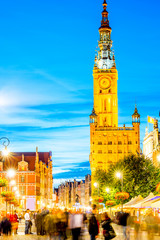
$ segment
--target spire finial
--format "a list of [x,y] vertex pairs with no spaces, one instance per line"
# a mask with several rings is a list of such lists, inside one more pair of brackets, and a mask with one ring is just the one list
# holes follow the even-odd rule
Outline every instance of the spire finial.
[[110,30],[108,18],[107,5],[106,0],[104,0],[103,5],[102,17],[101,26],[100,28],[109,28]]

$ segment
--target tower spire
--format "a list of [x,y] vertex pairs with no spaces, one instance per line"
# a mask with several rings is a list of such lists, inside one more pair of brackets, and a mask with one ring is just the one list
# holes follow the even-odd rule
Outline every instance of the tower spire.
[[110,29],[108,17],[107,5],[106,0],[104,0],[103,5],[102,18],[100,30],[102,28],[109,28]]

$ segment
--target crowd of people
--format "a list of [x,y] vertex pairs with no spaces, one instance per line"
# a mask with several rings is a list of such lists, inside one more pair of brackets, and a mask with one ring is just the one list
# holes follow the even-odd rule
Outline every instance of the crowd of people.
[[[36,226],[36,234],[41,236],[48,235],[50,240],[52,239],[57,240],[65,240],[68,238],[72,238],[72,240],[78,240],[81,235],[81,240],[85,234],[90,234],[90,239],[95,240],[99,234],[101,239],[107,240],[115,238],[117,230],[123,230],[123,234],[124,240],[130,240],[130,232],[132,231],[132,236],[134,236],[134,240],[140,240],[143,238],[141,234],[144,229],[147,234],[149,240],[154,240],[155,233],[160,236],[160,219],[158,215],[155,216],[152,211],[148,212],[145,217],[143,216],[132,216],[128,213],[124,212],[118,212],[113,216],[111,218],[107,212],[100,214],[98,213],[96,205],[93,205],[91,213],[85,213],[79,210],[67,211],[67,208],[63,211],[59,209],[54,209],[51,211],[47,210],[46,208],[38,210],[36,213],[32,213],[28,208],[24,215],[20,214],[18,215],[16,211],[12,214],[4,216],[0,219],[0,234],[6,235],[17,234],[18,229],[18,225],[22,218],[24,218],[25,224],[25,234],[32,234],[32,225]],[[119,228],[115,227],[119,225]]]

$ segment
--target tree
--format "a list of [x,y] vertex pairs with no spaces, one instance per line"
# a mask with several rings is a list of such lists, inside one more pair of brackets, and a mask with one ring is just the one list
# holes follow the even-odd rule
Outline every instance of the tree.
[[[150,159],[145,158],[144,156],[130,154],[123,159],[116,163],[110,166],[110,167],[107,172],[99,169],[96,172],[94,177],[99,184],[99,190],[100,196],[103,196],[105,200],[110,200],[114,199],[115,194],[113,193],[120,192],[122,189],[122,182],[118,179],[115,176],[115,175],[117,171],[121,171],[121,172],[123,176],[123,191],[128,192],[130,196],[130,200],[133,197],[140,195],[144,197],[148,196],[150,192],[152,192],[156,193],[156,187],[157,185],[160,181],[160,169],[154,166]],[[108,187],[113,190],[111,190],[110,194],[107,195],[106,190],[105,192],[106,187]]]

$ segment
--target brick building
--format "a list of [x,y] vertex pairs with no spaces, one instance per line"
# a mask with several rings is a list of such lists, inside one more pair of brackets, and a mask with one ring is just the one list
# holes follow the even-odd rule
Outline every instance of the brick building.
[[[8,186],[8,190],[14,191],[16,186],[16,192],[18,192],[17,199],[20,203],[20,207],[23,209],[29,208],[31,210],[36,210],[44,206],[51,207],[52,203],[53,190],[52,169],[52,152],[38,152],[38,148],[36,148],[36,152],[11,152],[4,162],[3,159],[0,163],[0,177],[5,177],[10,181],[15,179],[16,185],[14,186]],[[10,168],[15,170],[15,176],[11,178],[11,177],[7,176],[7,172]],[[6,188],[0,188],[0,192],[6,190]]]

